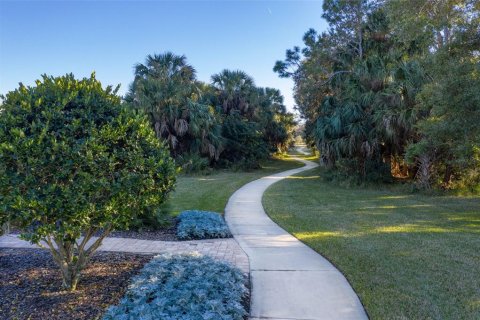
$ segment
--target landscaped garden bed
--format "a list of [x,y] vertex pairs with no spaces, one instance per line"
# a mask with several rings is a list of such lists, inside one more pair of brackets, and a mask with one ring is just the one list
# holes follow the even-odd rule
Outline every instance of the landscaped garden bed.
[[168,226],[156,229],[155,228],[134,230],[115,231],[108,236],[112,237],[131,238],[147,240],[169,241],[193,240],[223,238],[227,238],[232,236],[226,223],[221,213],[198,210],[185,210],[176,218],[171,217],[167,222]]
[[241,271],[227,263],[221,262],[208,257],[195,254],[186,254],[182,255],[161,255],[154,258],[141,270],[140,274],[133,278],[125,296],[118,305],[110,307],[103,320],[163,319],[164,320],[189,319],[221,320],[219,319],[242,320],[248,315],[248,292],[245,275]]
[[125,292],[131,277],[139,272],[143,265],[151,259],[151,255],[97,252],[82,273],[82,280],[74,292],[60,290],[62,280],[58,269],[53,260],[49,251],[40,249],[0,249],[0,318],[7,320],[37,319],[41,320],[88,319],[98,319],[103,315],[107,306],[118,302]]

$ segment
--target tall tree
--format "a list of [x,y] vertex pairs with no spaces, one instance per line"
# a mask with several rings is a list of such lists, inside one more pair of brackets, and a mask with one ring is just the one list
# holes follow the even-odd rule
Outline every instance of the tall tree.
[[368,15],[376,6],[376,1],[368,0],[325,0],[323,3],[323,13],[322,17],[329,23],[330,29],[330,33],[335,35],[334,40],[336,43],[337,48],[343,48],[350,51],[352,48],[360,60],[364,58],[364,28]]
[[158,137],[168,142],[171,153],[174,157],[186,153],[196,153],[206,156],[214,160],[218,158],[222,150],[222,142],[218,120],[211,106],[201,103],[201,94],[200,85],[196,78],[195,69],[187,63],[185,56],[179,56],[169,52],[163,54],[147,56],[145,64],[138,64],[135,68],[135,78],[125,99],[130,105],[144,110],[150,115],[153,126]]
[[[321,153],[322,161],[333,168],[341,160],[340,168],[355,171],[365,177],[388,165],[391,173],[415,176],[420,185],[427,188],[442,181],[445,187],[453,180],[468,176],[470,181],[474,181],[474,161],[478,147],[476,126],[478,106],[477,98],[478,50],[480,11],[480,2],[471,0],[422,0],[356,1],[329,0],[324,2],[324,17],[330,25],[329,31],[319,35],[312,29],[304,35],[305,48],[296,47],[287,51],[285,60],[277,62],[274,69],[282,77],[291,77],[295,82],[294,95],[300,115],[306,120],[305,129],[308,142],[315,142]],[[455,129],[460,124],[459,119],[463,119],[463,126],[471,135]]]
[[225,70],[212,76],[212,85],[215,91],[215,95],[212,100],[221,116],[223,125],[222,129],[223,135],[226,139],[225,151],[222,155],[223,159],[230,163],[239,163],[243,166],[251,168],[258,167],[260,160],[266,157],[269,153],[284,150],[292,138],[293,124],[294,126],[293,115],[287,113],[279,90],[268,88],[262,88],[256,87],[252,78],[242,71]]
[[212,76],[212,84],[217,89],[218,99],[224,114],[228,115],[235,111],[239,112],[243,115],[248,115],[252,117],[255,105],[251,102],[255,97],[255,85],[253,79],[244,72],[239,70],[232,71],[230,70],[224,70],[219,73]]
[[389,4],[389,13],[397,18],[392,21],[402,39],[423,47],[423,55],[417,57],[428,73],[430,80],[419,92],[418,98],[419,106],[418,111],[424,115],[418,123],[418,139],[408,147],[408,158],[419,166],[417,181],[423,188],[429,188],[433,185],[439,185],[450,188],[455,181],[463,181],[469,184],[478,183],[478,173],[474,174],[474,151],[478,145],[476,125],[480,106],[477,95],[478,89],[477,75],[479,62],[478,53],[480,34],[480,2],[470,0],[447,0],[443,1],[429,0],[417,1],[408,5],[406,1],[392,0]]

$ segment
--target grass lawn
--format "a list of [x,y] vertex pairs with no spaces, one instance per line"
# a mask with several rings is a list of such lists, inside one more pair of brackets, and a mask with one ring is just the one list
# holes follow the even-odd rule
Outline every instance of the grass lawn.
[[280,158],[274,158],[263,162],[260,169],[244,172],[246,171],[218,170],[209,175],[180,175],[177,179],[177,183],[176,190],[172,193],[170,198],[165,205],[165,208],[175,216],[182,211],[195,209],[219,212],[223,213],[225,207],[229,198],[235,191],[248,182],[255,180],[267,175],[303,166],[303,164],[287,156]]
[[427,196],[396,191],[394,187],[384,188],[346,188],[321,180],[322,170],[317,168],[279,182],[268,189],[263,199],[266,210],[273,220],[334,263],[346,276],[359,296],[371,319],[480,319],[480,197]]

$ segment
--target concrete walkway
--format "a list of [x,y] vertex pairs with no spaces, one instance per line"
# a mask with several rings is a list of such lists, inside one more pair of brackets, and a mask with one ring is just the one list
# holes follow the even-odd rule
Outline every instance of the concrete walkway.
[[357,296],[345,278],[331,263],[281,228],[276,224],[265,214],[262,204],[262,195],[267,188],[274,183],[291,175],[316,167],[315,163],[309,161],[299,160],[305,163],[304,167],[287,171],[262,178],[247,184],[235,192],[230,198],[225,211],[226,220],[234,236],[249,257],[252,286],[250,320],[257,320],[264,319],[275,320],[352,319],[364,319],[368,318]]
[[[249,267],[248,258],[235,240],[231,238],[227,239],[196,240],[186,241],[164,241],[144,240],[128,238],[107,237],[102,242],[102,244],[97,251],[105,251],[156,254],[169,253],[182,254],[183,253],[198,252],[218,260],[226,261],[235,265],[245,273],[249,273]],[[19,239],[17,235],[9,234],[0,237],[0,248],[39,248],[24,240]],[[92,238],[91,243],[97,238]]]

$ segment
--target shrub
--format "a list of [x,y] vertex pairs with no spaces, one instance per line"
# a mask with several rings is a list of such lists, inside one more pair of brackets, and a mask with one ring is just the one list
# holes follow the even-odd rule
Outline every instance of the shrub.
[[166,202],[160,206],[149,211],[146,211],[136,214],[135,217],[131,222],[129,228],[131,230],[135,230],[139,232],[146,231],[159,230],[172,227],[175,223],[175,218],[172,214],[168,202]]
[[249,121],[237,113],[234,113],[225,117],[222,128],[222,134],[226,141],[225,148],[220,156],[219,165],[222,166],[230,166],[234,165],[238,168],[245,169],[255,169],[260,167],[260,161],[269,157],[269,152],[268,147],[263,138],[261,129],[259,124],[255,122]]
[[[390,166],[380,161],[371,160],[360,163],[355,159],[342,158],[336,161],[335,166],[324,171],[322,176],[327,181],[333,181],[345,186],[392,183],[393,179],[390,170]],[[361,166],[364,166],[365,171],[365,175],[358,171]]]
[[184,240],[193,239],[225,238],[232,236],[224,220],[220,214],[213,212],[193,210],[181,212],[178,218],[179,222],[177,228],[177,237]]
[[222,319],[241,320],[248,314],[241,302],[246,298],[247,292],[245,276],[236,268],[228,264],[195,254],[186,255],[165,255],[157,256],[143,268],[139,275],[133,278],[126,294],[117,306],[111,306],[107,311],[103,319],[108,320],[160,319],[167,320],[191,320],[206,319],[217,320]]
[[[23,86],[7,94],[1,107],[0,130],[0,221],[10,220],[25,230],[21,237],[37,244],[46,243],[61,270],[64,288],[75,291],[81,271],[93,253],[112,229],[128,227],[137,214],[152,211],[161,204],[172,189],[175,181],[175,167],[167,149],[158,141],[145,116],[122,108],[117,92],[110,87],[104,89],[94,76],[77,81],[71,74],[58,78],[44,76],[32,87]],[[99,237],[92,241],[92,236],[98,233]]]
[[187,174],[205,172],[210,168],[209,166],[210,162],[207,158],[203,157],[199,154],[193,153],[185,153],[176,157],[176,164],[180,166],[182,172]]

